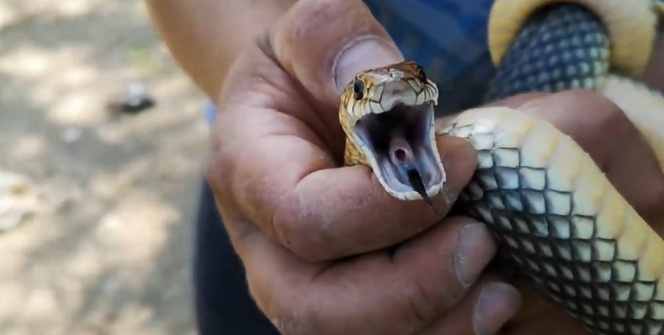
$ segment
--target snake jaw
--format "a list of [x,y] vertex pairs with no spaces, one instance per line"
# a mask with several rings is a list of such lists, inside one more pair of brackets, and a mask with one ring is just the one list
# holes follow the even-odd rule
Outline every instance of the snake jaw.
[[428,80],[419,66],[411,62],[406,62],[380,69],[376,69],[360,73],[347,87],[343,94],[340,112],[340,120],[347,137],[345,160],[347,165],[361,164],[370,166],[384,189],[391,195],[402,200],[427,200],[440,192],[447,178],[436,145],[434,106],[438,103],[438,90],[434,83]]
[[[376,114],[368,114],[359,120],[353,128],[354,141],[359,144],[359,149],[367,160],[381,184],[389,194],[401,200],[418,200],[434,196],[440,192],[445,181],[445,172],[440,159],[435,140],[435,121],[432,101],[417,105],[406,105],[402,103],[395,104],[392,109]],[[413,183],[412,178],[414,173],[419,177],[420,187]]]

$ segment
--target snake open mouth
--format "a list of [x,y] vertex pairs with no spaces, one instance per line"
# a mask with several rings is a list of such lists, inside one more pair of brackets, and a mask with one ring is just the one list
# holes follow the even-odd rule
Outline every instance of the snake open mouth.
[[397,103],[389,110],[378,113],[370,113],[361,118],[355,125],[355,132],[365,148],[365,153],[373,157],[375,164],[388,187],[393,191],[412,197],[411,193],[416,192],[425,199],[432,196],[440,190],[444,173],[441,166],[437,150],[432,139],[434,135],[434,111],[433,102],[429,101],[418,105],[408,105],[401,103]]

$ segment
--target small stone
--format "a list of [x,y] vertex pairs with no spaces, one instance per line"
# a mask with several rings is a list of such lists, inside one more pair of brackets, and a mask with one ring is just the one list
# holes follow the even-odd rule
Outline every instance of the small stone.
[[139,113],[151,108],[156,105],[155,99],[151,97],[146,88],[141,82],[133,82],[129,84],[124,96],[119,99],[115,99],[109,104],[109,108],[112,110],[124,113],[134,114]]
[[82,135],[82,130],[78,128],[73,127],[65,129],[62,133],[61,138],[65,143],[72,143],[76,142],[81,139]]
[[6,171],[0,171],[0,233],[7,231],[20,225],[35,214],[38,208],[39,198],[34,184],[31,179],[25,176]]

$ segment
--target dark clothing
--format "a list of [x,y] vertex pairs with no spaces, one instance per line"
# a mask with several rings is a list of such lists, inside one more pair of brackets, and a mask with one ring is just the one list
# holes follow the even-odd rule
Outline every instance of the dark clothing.
[[[437,111],[439,115],[457,112],[480,103],[486,84],[494,71],[487,48],[486,23],[493,0],[364,0],[375,17],[388,31],[407,59],[416,61],[425,68],[428,77],[438,84],[441,100]],[[205,184],[200,203],[200,213],[198,218],[195,260],[195,276],[197,321],[201,335],[267,335],[278,334],[258,310],[248,294],[243,268],[229,242],[209,188]],[[215,114],[214,107],[209,103],[206,107],[206,117],[211,121]]]
[[208,184],[204,183],[202,189],[196,227],[195,254],[194,267],[196,320],[198,324],[200,335],[275,335],[279,334],[257,308],[249,294],[245,279],[243,266],[233,249],[223,225],[211,190]]

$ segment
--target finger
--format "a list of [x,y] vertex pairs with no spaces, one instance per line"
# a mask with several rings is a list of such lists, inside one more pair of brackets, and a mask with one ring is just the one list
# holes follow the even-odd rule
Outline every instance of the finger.
[[660,30],[654,43],[654,47],[650,57],[650,60],[644,72],[642,80],[648,86],[656,90],[664,92],[664,62],[661,60],[664,59],[664,30]]
[[[338,258],[383,248],[405,240],[435,224],[439,217],[422,201],[402,201],[391,196],[385,191],[369,168],[361,166],[338,168],[324,153],[320,148],[296,136],[274,136],[270,138],[246,138],[243,148],[232,161],[235,167],[222,171],[216,170],[218,166],[223,166],[228,155],[213,155],[208,175],[210,180],[226,178],[230,184],[226,191],[232,190],[240,201],[234,205],[262,230],[303,259],[314,261]],[[447,212],[456,197],[471,177],[477,163],[476,156],[470,144],[457,138],[440,138],[437,143],[440,154],[446,164],[447,182],[444,195],[435,197],[438,212]],[[251,129],[260,137],[261,131],[260,126],[243,125],[238,129]],[[270,126],[282,129],[273,122]]]
[[487,278],[481,279],[469,294],[450,313],[443,316],[418,335],[429,335],[448,334],[471,335],[497,334],[507,322],[514,317],[523,303],[522,298],[518,290],[509,284]]
[[[254,243],[252,247],[240,248],[241,256],[245,260],[250,286],[258,304],[283,334],[291,335],[304,334],[412,334],[424,327],[458,303],[472,286],[496,252],[496,246],[486,227],[466,218],[457,217],[448,219],[440,225],[400,246],[393,254],[386,252],[376,252],[330,265],[326,268],[308,269],[291,257],[282,254],[270,243]],[[301,288],[295,292],[292,287]]]
[[[388,195],[369,168],[362,166],[338,168],[338,163],[328,149],[326,137],[343,146],[343,138],[337,115],[338,96],[333,73],[350,73],[400,59],[388,37],[360,1],[304,1],[298,2],[271,35],[272,56],[267,45],[249,52],[240,59],[227,78],[214,136],[214,150],[208,164],[207,177],[220,200],[221,208],[226,215],[233,210],[239,212],[301,258],[313,261],[337,258],[382,248],[409,238],[434,224],[437,218],[424,202],[401,201]],[[463,141],[445,139],[438,142],[438,149],[448,162],[446,168],[448,183],[438,211],[444,213],[471,175],[477,160],[472,147]],[[320,103],[310,103],[313,96],[319,97],[334,109],[325,126],[337,130],[340,136],[326,136],[318,121],[311,119]],[[360,40],[385,46],[388,51],[360,48]],[[342,59],[357,48],[364,50],[352,60]],[[308,96],[293,86],[294,80],[307,90]]]
[[357,72],[402,61],[403,57],[396,45],[381,25],[376,21],[367,7],[361,0],[303,0],[298,2],[286,16],[274,34],[272,41],[276,57],[286,70],[304,86],[326,111],[325,116],[328,122],[338,122],[337,113],[340,93],[343,87],[347,85]]
[[637,129],[629,120],[618,106],[602,95],[590,91],[580,90],[563,92],[547,96],[527,102],[518,107],[522,111],[549,121],[562,131],[573,138],[592,158],[616,188],[648,222],[653,223],[661,218],[664,210],[661,205],[664,201],[664,177],[654,154]]
[[521,307],[517,315],[511,317],[508,323],[504,325],[501,334],[520,335],[526,335],[535,333],[539,335],[557,335],[585,333],[582,320],[572,317],[556,303],[544,297],[538,289],[534,287],[528,279],[523,277],[519,277],[509,281],[512,285],[518,288],[524,303]]

